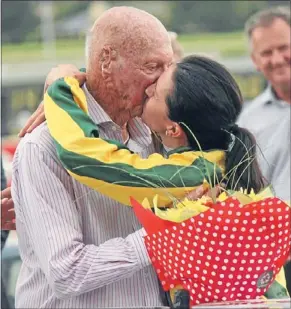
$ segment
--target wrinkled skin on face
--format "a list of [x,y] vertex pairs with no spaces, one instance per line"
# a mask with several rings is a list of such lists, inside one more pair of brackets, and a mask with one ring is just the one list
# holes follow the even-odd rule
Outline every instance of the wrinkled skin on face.
[[172,50],[170,44],[163,44],[165,45],[157,49],[151,50],[140,57],[131,59],[127,58],[122,59],[122,63],[119,67],[119,71],[114,74],[118,77],[115,82],[116,88],[122,89],[122,96],[125,102],[125,108],[130,110],[130,117],[141,116],[143,108],[143,104],[147,96],[146,91],[147,88],[155,83],[161,75],[169,66],[172,62],[173,58]]
[[145,92],[146,88],[155,82],[163,72],[173,61],[173,52],[170,37],[167,31],[160,21],[148,13],[134,8],[124,7],[117,7],[109,10],[103,14],[102,18],[98,19],[91,30],[88,51],[87,80],[88,89],[97,101],[115,122],[121,125],[127,122],[130,118],[141,115],[143,103],[146,97]]

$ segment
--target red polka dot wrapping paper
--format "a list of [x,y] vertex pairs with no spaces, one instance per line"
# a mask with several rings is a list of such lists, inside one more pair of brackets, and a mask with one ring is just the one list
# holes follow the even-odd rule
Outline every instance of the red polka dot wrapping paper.
[[254,299],[263,295],[271,284],[286,260],[290,249],[290,219],[290,207],[277,198],[269,198],[242,206],[237,199],[229,197],[226,201],[214,204],[206,211],[181,223],[175,223],[163,220],[155,216],[151,210],[145,208],[133,199],[132,204],[137,216],[140,220],[148,234],[145,238],[145,244],[149,255],[163,287],[166,291],[180,284],[190,292],[191,305],[220,301],[230,301],[248,299]]

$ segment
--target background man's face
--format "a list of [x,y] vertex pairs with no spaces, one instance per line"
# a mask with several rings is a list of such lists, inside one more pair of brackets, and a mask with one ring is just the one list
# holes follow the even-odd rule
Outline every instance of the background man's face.
[[290,27],[283,19],[276,18],[270,26],[255,28],[251,36],[252,52],[252,58],[256,67],[274,87],[282,88],[282,87],[290,85],[291,78],[290,73],[290,51],[291,53],[290,44]]

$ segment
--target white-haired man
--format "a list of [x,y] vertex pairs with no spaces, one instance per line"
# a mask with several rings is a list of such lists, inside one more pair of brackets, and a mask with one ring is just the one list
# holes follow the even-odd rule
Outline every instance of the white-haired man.
[[[144,232],[131,209],[120,205],[116,202],[74,181],[66,172],[58,160],[53,141],[48,131],[46,124],[42,124],[31,133],[25,136],[20,143],[14,158],[13,169],[12,195],[16,213],[16,224],[22,261],[23,261],[16,289],[16,308],[57,308],[146,307],[161,305],[158,281],[147,254],[143,239]],[[95,23],[91,30],[88,49],[87,80],[84,89],[87,98],[90,115],[100,128],[100,136],[126,143],[129,148],[145,157],[154,152],[155,148],[148,128],[135,117],[141,115],[146,88],[155,82],[172,61],[173,53],[169,36],[163,25],[154,16],[135,8],[119,7],[106,11]],[[126,135],[122,130],[127,123]]]

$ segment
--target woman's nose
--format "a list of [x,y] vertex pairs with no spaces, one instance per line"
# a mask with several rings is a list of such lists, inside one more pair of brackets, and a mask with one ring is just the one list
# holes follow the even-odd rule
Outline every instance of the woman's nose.
[[155,87],[155,83],[153,84],[152,84],[146,88],[145,92],[148,97],[152,97],[153,96]]

